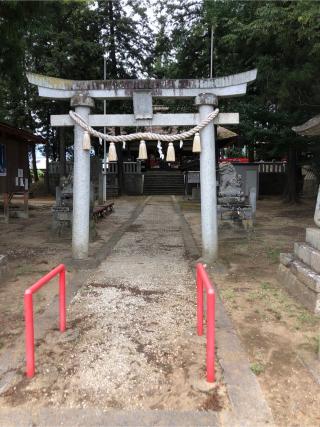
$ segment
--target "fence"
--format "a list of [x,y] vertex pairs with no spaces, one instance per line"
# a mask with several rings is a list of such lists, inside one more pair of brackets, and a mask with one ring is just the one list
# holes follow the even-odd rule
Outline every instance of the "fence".
[[[106,162],[106,174],[117,174],[118,172],[118,163],[116,162]],[[104,173],[104,162],[103,160],[101,162],[102,166],[102,170]]]
[[[123,173],[126,174],[140,174],[141,172],[141,163],[139,162],[123,162]],[[118,172],[118,163],[116,162],[107,162],[106,165],[107,166],[106,171],[107,174],[117,174]],[[104,165],[102,160],[102,168],[104,168]]]
[[141,172],[141,162],[123,162],[123,170],[124,174],[140,174]]
[[34,343],[34,330],[33,307],[33,294],[37,291],[52,279],[59,274],[59,315],[60,319],[59,326],[61,332],[64,332],[66,328],[66,292],[65,269],[65,265],[61,264],[44,276],[33,285],[26,290],[24,294],[25,320],[26,355],[26,375],[30,378],[34,376],[35,370]]
[[[49,174],[52,175],[60,175],[60,162],[56,161],[58,162],[50,162],[49,165]],[[73,162],[66,162],[65,165],[65,174],[68,175],[73,171]]]
[[286,173],[286,167],[287,163],[283,162],[260,162],[262,163],[258,163],[259,167],[259,173]]
[[207,307],[206,314],[207,320],[206,339],[207,343],[206,352],[207,380],[209,382],[215,382],[215,293],[207,273],[203,264],[198,263],[196,269],[197,298],[197,332],[198,336],[203,336],[203,286],[205,286],[206,292],[206,299]]

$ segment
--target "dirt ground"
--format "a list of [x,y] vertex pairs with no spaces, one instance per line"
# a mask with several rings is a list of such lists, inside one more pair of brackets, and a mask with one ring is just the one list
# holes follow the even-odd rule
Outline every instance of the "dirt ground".
[[[194,273],[190,266],[183,242],[179,215],[175,211],[170,198],[157,197],[149,202],[139,216],[128,228],[106,260],[95,270],[73,300],[68,310],[68,332],[62,335],[56,330],[50,332],[36,344],[36,376],[30,381],[20,372],[14,385],[0,396],[0,407],[34,408],[43,406],[49,407],[116,409],[135,410],[140,409],[188,411],[197,410],[207,410],[220,411],[228,407],[228,401],[219,366],[216,371],[216,382],[212,390],[198,390],[205,382],[205,338],[196,336],[195,319],[195,292]],[[134,205],[134,200],[119,199],[116,203],[115,212],[99,223],[98,232],[106,238],[107,233],[102,229],[121,223],[121,213],[124,220]],[[55,246],[56,260],[59,256],[59,246]]]
[[[63,238],[57,238],[51,231],[51,223],[52,219],[51,208],[54,203],[54,198],[45,198],[29,199],[29,219],[11,218],[9,224],[0,223],[0,253],[8,256],[9,266],[9,276],[7,280],[1,282],[0,287],[0,323],[1,327],[0,334],[0,353],[11,347],[15,339],[19,337],[23,331],[24,325],[23,318],[23,294],[25,289],[30,286],[43,275],[67,258],[71,258],[71,243],[70,236]],[[108,216],[108,227],[105,227],[103,222],[96,223],[98,236],[90,245],[90,255],[94,254],[107,240],[115,230],[125,222],[139,202],[138,198],[131,197],[129,202],[124,199],[117,200],[117,216]],[[45,286],[34,297],[34,308],[36,314],[40,314],[52,301],[57,292],[54,279],[50,285]],[[68,270],[68,280],[72,279],[72,270]]]
[[[194,336],[190,290],[181,287],[192,278],[177,230],[179,226],[174,214],[166,222],[161,222],[161,204],[152,207],[147,204],[145,211],[128,230],[108,259],[108,263],[100,267],[78,294],[68,311],[70,329],[63,336],[55,329],[37,344],[36,352],[43,356],[37,360],[37,375],[32,383],[25,379],[22,371],[16,385],[0,398],[0,406],[13,406],[44,405],[78,407],[176,409],[220,410],[228,405],[221,373],[218,367],[218,384],[212,395],[197,393],[192,378],[204,375],[204,364],[196,362],[204,359],[204,343]],[[227,226],[220,230],[220,255],[228,269],[226,274],[217,274],[214,278],[251,362],[251,369],[256,374],[270,406],[278,426],[320,426],[320,398],[319,387],[301,361],[304,354],[315,357],[318,342],[319,320],[293,301],[280,287],[276,277],[279,252],[292,252],[294,241],[304,241],[305,227],[312,225],[314,202],[304,201],[298,206],[286,205],[276,198],[258,201],[257,222],[253,232]],[[18,341],[23,347],[23,291],[41,276],[70,255],[70,239],[56,239],[50,232],[52,198],[31,200],[30,219],[14,219],[8,224],[0,224],[1,252],[9,256],[10,277],[0,285],[0,325],[0,357]],[[118,198],[115,212],[97,224],[98,238],[89,245],[92,256],[130,216],[142,199],[136,198]],[[180,199],[180,205],[200,247],[200,208],[198,204]],[[176,288],[172,295],[163,294],[159,284],[169,270],[173,259],[186,274],[181,277],[180,270],[172,273]],[[36,314],[42,313],[52,301],[57,289],[53,282],[36,295]],[[158,258],[160,262],[152,263],[151,281],[147,282],[142,274],[149,262]],[[155,333],[160,316],[165,318],[161,341]],[[116,379],[105,394],[105,380]],[[173,343],[174,328],[180,333],[181,339]],[[172,288],[172,281],[163,281],[163,289]],[[119,361],[119,350],[125,351],[125,357]],[[187,336],[194,351],[185,346]],[[151,316],[146,311],[147,305],[152,307]],[[110,304],[116,308],[107,314]],[[70,269],[68,280],[74,275]],[[140,367],[147,364],[149,371]],[[124,378],[129,379],[124,387]]]
[[[215,275],[215,280],[222,297],[251,362],[251,369],[258,377],[261,386],[271,408],[278,426],[320,426],[320,388],[303,364],[302,359],[304,355],[315,359],[319,340],[319,320],[299,305],[282,290],[277,280],[277,272],[280,252],[293,252],[293,244],[297,241],[305,241],[305,227],[313,225],[314,201],[303,200],[299,205],[286,205],[280,199],[268,198],[258,201],[256,226],[252,232],[247,232],[240,227],[232,228],[225,226],[220,230],[219,245],[221,259],[228,268],[227,274]],[[193,231],[200,247],[200,206],[192,202],[180,201],[182,210]]]

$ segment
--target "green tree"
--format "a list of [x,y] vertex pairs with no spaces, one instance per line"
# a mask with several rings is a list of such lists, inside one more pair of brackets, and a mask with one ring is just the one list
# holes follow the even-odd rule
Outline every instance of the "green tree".
[[[111,1],[81,1],[77,2],[64,0],[57,2],[19,1],[7,2],[0,2],[0,30],[4,36],[0,46],[0,98],[0,120],[6,120],[17,126],[28,128],[41,134],[48,142],[45,149],[47,159],[55,160],[59,158],[59,142],[68,146],[72,155],[72,131],[62,129],[58,132],[50,127],[50,115],[65,112],[67,107],[65,102],[40,99],[35,90],[27,81],[25,73],[31,71],[58,77],[80,79],[101,79],[103,70],[103,55],[107,54],[107,78],[134,78],[140,75],[147,75],[152,59],[153,33],[147,23],[146,6],[143,1],[138,3],[131,0]],[[109,103],[106,108],[113,112],[120,106]],[[98,111],[102,111],[102,102],[96,106]],[[94,141],[97,152],[100,146]]]
[[175,27],[171,32],[175,52],[173,64],[164,68],[167,77],[194,77],[209,76],[209,30],[213,25],[214,33],[214,74],[218,76],[236,73],[258,67],[258,77],[256,82],[249,86],[246,97],[221,102],[220,109],[240,111],[240,123],[238,131],[242,138],[251,148],[251,152],[258,147],[257,142],[268,142],[270,156],[287,156],[290,162],[287,195],[288,201],[297,201],[295,181],[295,163],[298,151],[304,150],[308,142],[293,133],[291,127],[303,122],[315,114],[319,113],[320,101],[319,81],[318,77],[320,66],[319,14],[320,2],[303,0],[299,1],[262,1],[256,2],[223,0],[219,1],[206,0],[204,3],[194,2],[192,26],[186,30],[182,24],[191,12],[183,7],[193,2],[187,1],[180,5],[174,1],[171,11],[172,15],[180,14],[181,18],[175,21]]

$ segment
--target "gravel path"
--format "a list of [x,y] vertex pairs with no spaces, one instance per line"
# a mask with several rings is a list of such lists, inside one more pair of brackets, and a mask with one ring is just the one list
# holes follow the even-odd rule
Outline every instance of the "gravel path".
[[36,349],[41,356],[37,362],[37,376],[30,382],[24,379],[4,397],[6,405],[18,402],[22,405],[48,405],[78,408],[124,409],[195,410],[207,409],[219,411],[226,405],[225,389],[218,372],[218,381],[213,391],[201,393],[198,389],[199,381],[205,377],[205,341],[195,336],[195,292],[194,275],[187,258],[182,238],[180,219],[173,207],[171,197],[151,197],[135,222],[130,225],[110,255],[99,267],[74,299],[68,311],[69,331],[62,335],[54,332]]

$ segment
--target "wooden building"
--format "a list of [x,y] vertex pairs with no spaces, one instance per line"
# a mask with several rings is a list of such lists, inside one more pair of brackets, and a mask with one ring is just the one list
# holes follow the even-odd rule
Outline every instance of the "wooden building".
[[[31,133],[25,130],[18,129],[7,124],[0,123],[0,191],[3,201],[3,211],[0,217],[8,222],[10,214],[22,217],[28,217],[28,200],[30,180],[28,151],[30,144],[44,144],[46,141],[42,138]],[[22,209],[10,209],[10,203],[14,197],[18,198],[23,201]]]

